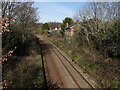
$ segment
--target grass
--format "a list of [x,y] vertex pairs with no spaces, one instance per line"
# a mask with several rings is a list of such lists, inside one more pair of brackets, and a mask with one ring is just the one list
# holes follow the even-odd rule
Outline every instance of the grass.
[[90,63],[85,61],[80,61],[80,62],[79,66],[83,68],[85,73],[86,71],[88,73],[90,69],[93,69],[94,68],[92,64],[91,66]]
[[[36,55],[34,56],[30,56],[22,58],[21,58],[20,62],[18,62],[14,68],[15,69],[9,69],[9,68],[4,72],[6,80],[8,81],[8,87],[17,88],[37,88],[44,87],[44,80],[42,72],[41,57],[41,55]],[[13,83],[10,83],[11,82]]]
[[41,56],[38,58],[40,59],[38,65],[39,67],[40,65],[40,67],[37,77],[34,81],[33,84],[34,82],[34,87],[37,88],[41,88],[45,87],[43,75],[42,70],[42,65]]

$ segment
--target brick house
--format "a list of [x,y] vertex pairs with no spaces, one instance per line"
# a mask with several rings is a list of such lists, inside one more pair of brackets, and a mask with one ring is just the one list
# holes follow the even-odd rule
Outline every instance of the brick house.
[[70,27],[67,22],[65,30],[65,35],[69,37],[71,37],[74,33],[75,30],[74,25],[70,25]]
[[71,37],[74,33],[75,29],[74,26],[72,26],[65,29],[65,35]]

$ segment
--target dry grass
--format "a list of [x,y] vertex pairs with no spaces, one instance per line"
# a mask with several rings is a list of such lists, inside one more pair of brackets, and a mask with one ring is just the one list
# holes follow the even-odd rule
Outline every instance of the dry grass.
[[6,63],[3,65],[8,67],[4,68],[3,73],[3,79],[4,77],[7,81],[7,87],[10,88],[43,88],[44,86],[44,81],[42,69],[42,61],[41,57],[39,44],[35,43],[37,42],[32,42],[32,46],[30,46],[28,52],[27,51],[28,55],[23,57],[14,56],[10,57],[10,58],[7,63]]
[[41,63],[40,59],[41,61],[41,57],[40,55],[36,55],[34,56],[29,56],[21,59],[21,62],[17,63],[16,67],[13,69],[7,69],[4,74],[5,74],[5,77],[8,83],[9,88],[10,87],[17,88],[23,88],[34,87],[34,80],[35,82],[37,78],[41,76],[41,78],[38,79],[40,80],[44,79],[42,77],[43,77],[41,73],[42,73],[42,67]]

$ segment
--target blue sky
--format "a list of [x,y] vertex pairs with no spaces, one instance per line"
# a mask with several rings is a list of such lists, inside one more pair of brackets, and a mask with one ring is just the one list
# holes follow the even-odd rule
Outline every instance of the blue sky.
[[62,21],[65,17],[69,17],[73,18],[74,15],[77,9],[86,4],[87,3],[81,2],[35,2],[33,6],[36,7],[40,8],[38,10],[39,22],[43,22],[43,23],[52,21],[51,22],[57,21],[55,22],[62,22]]

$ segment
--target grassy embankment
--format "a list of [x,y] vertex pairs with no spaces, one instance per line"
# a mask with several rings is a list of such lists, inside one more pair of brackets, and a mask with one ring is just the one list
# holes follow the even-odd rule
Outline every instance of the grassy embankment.
[[[45,87],[43,75],[42,66],[42,62],[40,50],[40,46],[38,38],[36,36],[32,36],[32,37],[33,38],[29,37],[26,39],[26,44],[27,46],[22,47],[24,48],[18,48],[23,46],[19,44],[18,43],[18,47],[14,52],[12,56],[8,57],[8,61],[3,62],[3,80],[4,78],[7,82],[7,88],[43,88]],[[12,41],[14,36],[11,36],[11,39],[8,41]],[[24,46],[25,44],[25,43],[23,44]],[[20,53],[21,52],[23,53]]]

